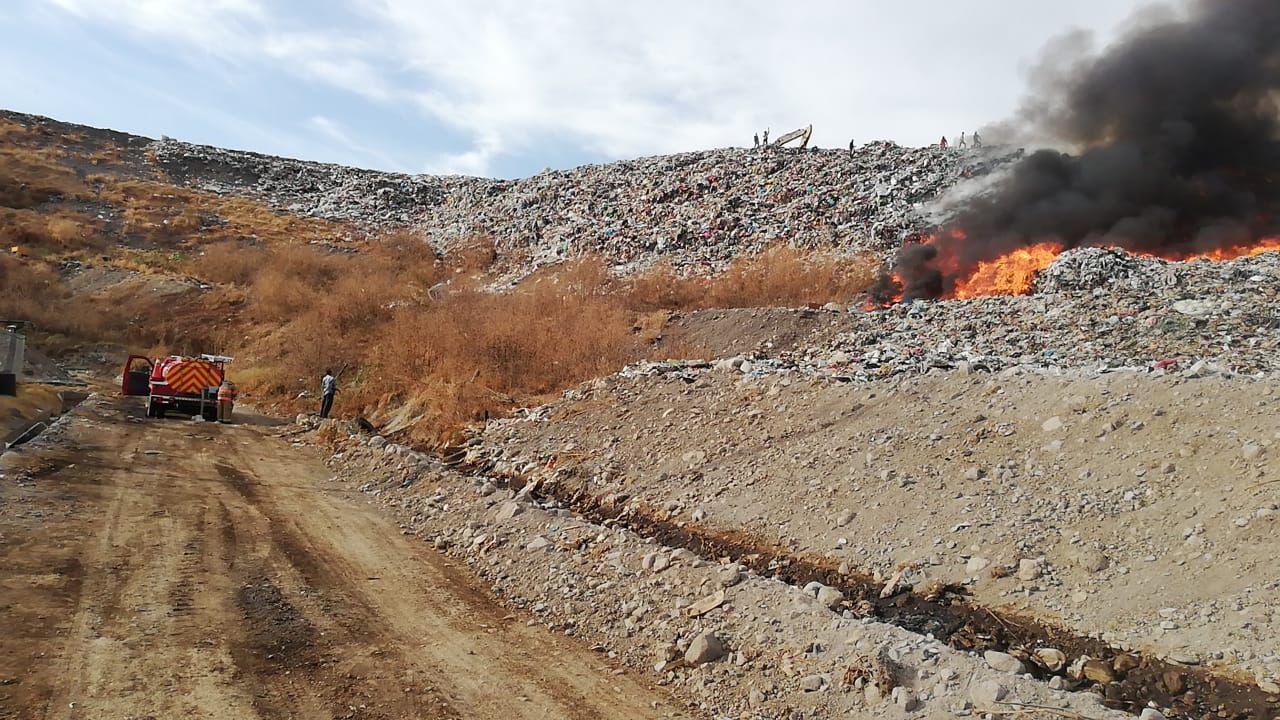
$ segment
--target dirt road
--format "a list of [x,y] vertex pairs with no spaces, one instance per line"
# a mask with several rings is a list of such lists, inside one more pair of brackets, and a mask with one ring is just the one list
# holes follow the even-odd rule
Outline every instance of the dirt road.
[[92,399],[79,409],[63,437],[3,456],[0,468],[0,718],[528,718],[631,718],[681,716],[677,705],[662,691],[614,670],[603,655],[509,615],[474,585],[472,577],[400,530],[357,497],[342,493],[321,463],[261,427],[142,420],[138,409],[119,401]]

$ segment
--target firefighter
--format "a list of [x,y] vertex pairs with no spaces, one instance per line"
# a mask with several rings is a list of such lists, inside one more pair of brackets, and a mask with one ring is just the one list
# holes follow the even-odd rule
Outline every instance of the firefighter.
[[221,423],[228,423],[232,422],[233,407],[238,394],[235,384],[229,380],[224,378],[223,383],[219,386],[217,394],[217,421]]
[[328,418],[337,389],[336,384],[336,379],[331,369],[326,369],[325,374],[322,378],[321,382],[322,386],[322,403],[319,418]]

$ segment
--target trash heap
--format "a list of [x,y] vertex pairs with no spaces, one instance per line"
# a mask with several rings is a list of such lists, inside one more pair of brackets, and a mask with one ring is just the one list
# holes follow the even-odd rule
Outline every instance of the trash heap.
[[[1032,372],[1098,374],[1119,371],[1151,372],[1189,377],[1270,375],[1280,371],[1280,253],[1275,252],[1231,261],[1172,262],[1095,249],[1068,251],[1045,271],[1042,294],[939,301],[914,301],[876,310],[828,305],[822,312],[841,312],[845,329],[833,337],[790,352],[775,353],[766,348],[737,357],[693,361],[641,362],[623,369],[622,377],[665,375],[692,381],[703,372],[732,372],[755,376],[790,372],[860,382],[941,370],[966,374],[995,373],[1014,368]],[[1098,281],[1102,269],[1119,267],[1128,268],[1109,281]]]
[[1052,264],[1037,276],[1034,291],[1038,293],[1048,293],[1090,290],[1118,281],[1125,281],[1136,277],[1143,281],[1167,286],[1173,280],[1175,273],[1169,267],[1167,263],[1161,268],[1140,258],[1118,249],[1089,247],[1070,250],[1059,255]]
[[187,143],[165,137],[146,146],[150,156],[171,181],[221,195],[247,195],[264,201],[281,211],[359,225],[372,231],[392,226],[412,225],[419,216],[421,208],[441,203],[451,193],[454,186],[477,182],[471,178],[414,176],[290,159]]
[[624,270],[642,268],[663,257],[684,268],[717,267],[740,253],[755,251],[775,241],[847,251],[885,252],[897,247],[904,235],[926,225],[920,207],[965,177],[990,172],[1012,157],[992,149],[964,151],[903,147],[887,142],[870,143],[852,151],[823,149],[724,149],[651,157],[542,173],[525,179],[509,180],[394,174],[238,152],[162,139],[148,146],[153,158],[172,180],[220,194],[249,194],[288,212],[355,223],[374,230],[399,225],[421,228],[438,247],[478,234],[492,236],[501,252],[536,266],[587,253],[598,253]]
[[932,368],[996,371],[1016,365],[1047,369],[1081,369],[1102,372],[1118,369],[1158,370],[1196,375],[1272,373],[1280,369],[1280,254],[1270,253],[1229,261],[1176,262],[1137,257],[1116,251],[1091,248],[1066,252],[1044,271],[1034,295],[985,297],[965,301],[913,302],[874,312],[855,311],[851,327],[827,347],[810,349],[802,360],[835,374],[864,380],[907,372],[926,372]]

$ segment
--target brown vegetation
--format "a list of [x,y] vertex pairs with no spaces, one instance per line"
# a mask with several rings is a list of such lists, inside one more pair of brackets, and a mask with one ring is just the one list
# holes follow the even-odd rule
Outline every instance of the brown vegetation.
[[248,286],[250,316],[276,328],[253,346],[254,364],[260,368],[242,387],[276,397],[291,397],[313,388],[325,368],[345,368],[343,405],[350,410],[373,413],[375,419],[400,418],[395,426],[420,441],[447,442],[465,425],[531,403],[645,357],[670,311],[701,308],[849,302],[871,282],[872,262],[815,254],[784,248],[741,259],[720,275],[691,279],[664,268],[624,279],[612,275],[602,262],[590,258],[542,270],[510,291],[492,292],[480,285],[495,256],[476,251],[483,239],[467,244],[466,251],[437,258],[421,239],[402,233],[373,244],[357,255],[323,254],[302,246],[273,249],[216,247],[194,260],[191,271],[206,279]]
[[[159,352],[220,352],[238,357],[232,371],[252,401],[290,411],[308,408],[312,401],[298,397],[314,388],[325,367],[343,368],[341,411],[366,413],[421,441],[446,442],[469,423],[539,401],[570,386],[646,357],[672,312],[712,307],[798,306],[851,301],[871,283],[873,262],[781,247],[736,262],[719,274],[695,278],[664,265],[628,278],[617,278],[600,260],[588,258],[538,271],[513,290],[494,292],[483,288],[498,262],[517,263],[519,258],[501,258],[492,239],[480,234],[457,243],[442,257],[421,236],[401,231],[371,241],[344,225],[282,214],[249,199],[214,196],[120,170],[127,159],[118,148],[71,146],[41,130],[0,121],[0,316],[34,320],[43,346],[52,351],[112,347]],[[77,277],[101,278],[72,292],[60,266],[74,260]],[[80,171],[68,159],[80,152]]]

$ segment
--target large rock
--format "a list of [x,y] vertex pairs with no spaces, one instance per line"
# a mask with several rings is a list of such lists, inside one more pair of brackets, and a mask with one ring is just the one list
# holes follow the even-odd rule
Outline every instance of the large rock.
[[991,565],[991,561],[985,558],[976,556],[970,558],[966,564],[966,573],[971,576],[976,575],[986,569]]
[[523,512],[523,507],[520,503],[513,501],[506,501],[500,505],[495,514],[495,520],[501,522],[512,519]]
[[828,586],[824,586],[818,590],[817,597],[818,602],[824,606],[834,610],[838,608],[844,601],[845,597],[843,593],[836,588]]
[[725,656],[726,650],[722,640],[712,631],[706,631],[695,637],[684,654],[685,661],[692,665],[700,665],[715,661]]
[[991,668],[998,671],[1013,674],[1020,674],[1026,671],[1025,665],[1017,658],[1004,652],[989,650],[984,653],[984,659]]
[[980,710],[989,710],[1008,695],[1008,689],[1001,683],[994,681],[980,681],[970,686],[970,699]]
[[1069,559],[1073,565],[1087,572],[1094,573],[1099,572],[1107,567],[1108,560],[1105,554],[1094,548],[1084,547],[1080,547],[1073,550],[1069,555]]
[[1020,580],[1027,581],[1033,581],[1039,579],[1043,573],[1043,563],[1035,559],[1024,558],[1019,561],[1017,575]]

